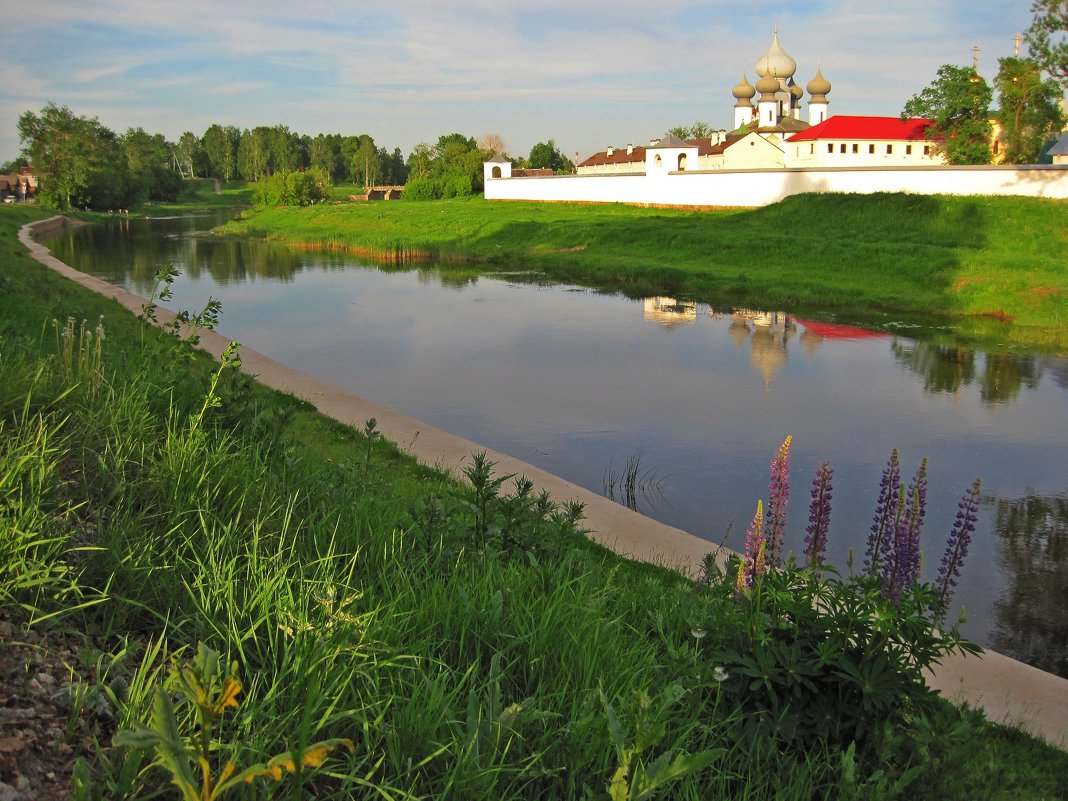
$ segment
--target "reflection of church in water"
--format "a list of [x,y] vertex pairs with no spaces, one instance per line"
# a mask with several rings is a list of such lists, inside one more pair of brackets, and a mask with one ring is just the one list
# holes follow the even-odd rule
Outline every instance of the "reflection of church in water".
[[788,343],[796,337],[811,355],[825,338],[805,327],[799,328],[792,317],[782,312],[742,309],[722,313],[708,305],[666,297],[650,297],[643,300],[645,319],[668,328],[695,322],[702,314],[718,319],[729,319],[728,334],[739,347],[749,344],[750,360],[754,368],[763,378],[765,390],[769,390],[774,377],[788,362]]

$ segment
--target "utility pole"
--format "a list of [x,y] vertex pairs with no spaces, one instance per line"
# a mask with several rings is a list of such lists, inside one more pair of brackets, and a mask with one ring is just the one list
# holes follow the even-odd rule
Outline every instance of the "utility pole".
[[1020,51],[1021,35],[1017,33],[1014,38],[1014,57],[1018,59]]
[[973,71],[978,72],[978,67],[979,53],[981,49],[979,45],[977,44],[972,47],[973,61]]

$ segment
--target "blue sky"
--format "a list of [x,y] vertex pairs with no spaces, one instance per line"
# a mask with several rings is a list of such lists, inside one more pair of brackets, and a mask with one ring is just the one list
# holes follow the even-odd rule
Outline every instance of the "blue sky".
[[820,66],[832,86],[829,113],[898,115],[905,101],[929,83],[942,63],[971,64],[973,45],[980,45],[980,73],[992,81],[999,57],[1013,54],[1013,37],[1031,23],[1030,0],[901,0],[893,4],[856,0],[659,2],[534,0],[460,0],[451,3],[426,0],[169,0],[0,0],[0,16],[6,44],[0,91],[0,162],[18,155],[17,116],[51,101],[99,121],[119,133],[136,126],[177,139],[186,129],[201,135],[211,123],[251,126],[283,124],[300,133],[370,133],[381,147],[400,147],[406,158],[414,145],[456,131],[477,138],[491,131],[503,137],[511,155],[526,155],[534,143],[552,138],[565,154],[585,156],[608,145],[641,144],[672,126],[700,121],[732,128],[734,101],[729,91],[745,71],[755,83],[755,61],[768,50],[776,24],[782,46],[799,64],[795,78],[803,87]]

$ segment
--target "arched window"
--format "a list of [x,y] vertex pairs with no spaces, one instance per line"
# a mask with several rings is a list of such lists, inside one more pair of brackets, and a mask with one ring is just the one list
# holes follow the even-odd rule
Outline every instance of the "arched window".
[[686,168],[686,163],[687,157],[685,153],[683,153],[678,156],[678,171],[684,171]]
[[662,159],[660,155],[661,154],[656,154],[655,159],[655,164],[658,168],[662,166]]
[[493,166],[491,176],[493,178],[501,178],[502,174],[500,166]]

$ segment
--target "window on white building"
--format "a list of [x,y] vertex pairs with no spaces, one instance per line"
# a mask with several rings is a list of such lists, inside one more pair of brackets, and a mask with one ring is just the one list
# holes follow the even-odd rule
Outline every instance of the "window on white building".
[[873,144],[869,144],[868,149],[868,153],[870,154],[874,154],[875,152],[875,145]]
[[906,145],[905,152],[906,155],[911,155],[912,151],[912,146],[910,145]]
[[892,150],[893,146],[889,143],[886,147],[886,154],[888,155],[892,155]]

